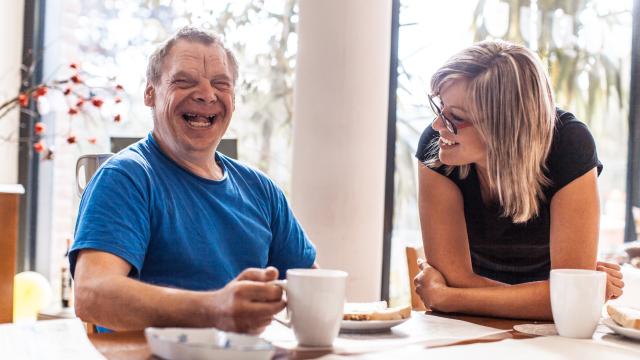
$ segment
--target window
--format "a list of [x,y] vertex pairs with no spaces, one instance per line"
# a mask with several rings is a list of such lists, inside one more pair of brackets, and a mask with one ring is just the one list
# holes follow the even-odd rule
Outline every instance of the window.
[[[629,78],[631,59],[631,19],[632,0],[616,1],[589,0],[568,5],[533,0],[528,2],[489,0],[485,1],[455,1],[434,3],[417,0],[401,0],[398,60],[397,125],[394,220],[391,256],[390,299],[392,303],[407,303],[409,298],[404,251],[404,246],[422,246],[417,203],[417,163],[413,155],[420,134],[434,117],[428,106],[429,81],[432,74],[451,55],[479,40],[497,38],[524,44],[538,53],[549,68],[558,106],[572,112],[581,120],[588,124],[596,140],[599,157],[605,168],[599,179],[602,212],[600,240],[600,255],[605,256],[622,244],[624,235],[627,159]],[[617,40],[605,42],[605,36]]]

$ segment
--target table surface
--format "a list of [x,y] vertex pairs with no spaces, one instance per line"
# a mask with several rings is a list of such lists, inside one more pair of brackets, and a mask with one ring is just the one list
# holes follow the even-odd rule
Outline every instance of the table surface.
[[[132,331],[128,332],[105,333],[99,334],[90,334],[89,338],[92,343],[97,349],[101,353],[109,360],[131,360],[154,359],[147,345],[144,335],[142,331]],[[534,321],[528,320],[517,320],[470,316],[464,315],[446,315],[433,313],[434,315],[471,322],[480,325],[511,331],[476,339],[463,341],[449,346],[483,342],[497,341],[505,339],[519,339],[530,338],[532,337],[512,330],[513,326],[519,324],[531,323]],[[298,352],[281,349],[276,352],[275,359],[307,359],[319,357],[328,354],[328,351],[308,352],[310,351]]]

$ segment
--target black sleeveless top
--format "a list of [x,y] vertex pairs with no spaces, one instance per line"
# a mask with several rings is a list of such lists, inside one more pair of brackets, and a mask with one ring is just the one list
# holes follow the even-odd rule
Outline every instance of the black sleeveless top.
[[[598,159],[594,140],[586,125],[576,119],[574,115],[558,109],[555,131],[550,152],[547,159],[548,170],[545,175],[552,181],[552,185],[544,189],[546,199],[541,203],[539,215],[525,223],[514,224],[510,218],[502,217],[499,204],[484,205],[481,195],[479,179],[474,165],[470,165],[469,176],[461,181],[457,167],[447,176],[444,165],[433,170],[451,179],[461,191],[464,203],[464,212],[473,270],[476,274],[509,284],[514,284],[548,279],[550,270],[550,203],[554,194],[572,181],[597,166],[599,176],[602,170],[602,165]],[[423,131],[415,156],[421,161],[426,161],[430,155],[428,150],[431,144],[438,141],[439,135],[430,125]]]

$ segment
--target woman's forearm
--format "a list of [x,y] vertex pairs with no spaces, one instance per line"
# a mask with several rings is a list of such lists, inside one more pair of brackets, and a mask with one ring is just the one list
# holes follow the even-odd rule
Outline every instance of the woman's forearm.
[[507,284],[485,277],[472,273],[462,279],[457,279],[449,282],[449,278],[444,274],[443,274],[447,280],[447,282],[450,286],[458,288],[480,288],[502,286],[506,286]]
[[486,316],[527,319],[546,320],[552,320],[549,292],[549,281],[539,281],[523,284],[476,288],[462,288],[446,287],[442,289],[441,300],[432,308],[445,312],[455,312]]

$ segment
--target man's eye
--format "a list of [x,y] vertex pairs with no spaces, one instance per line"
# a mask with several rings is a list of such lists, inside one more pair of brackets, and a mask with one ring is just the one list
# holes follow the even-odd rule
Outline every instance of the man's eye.
[[214,86],[220,88],[230,88],[232,84],[226,81],[220,81],[218,82],[214,82]]

